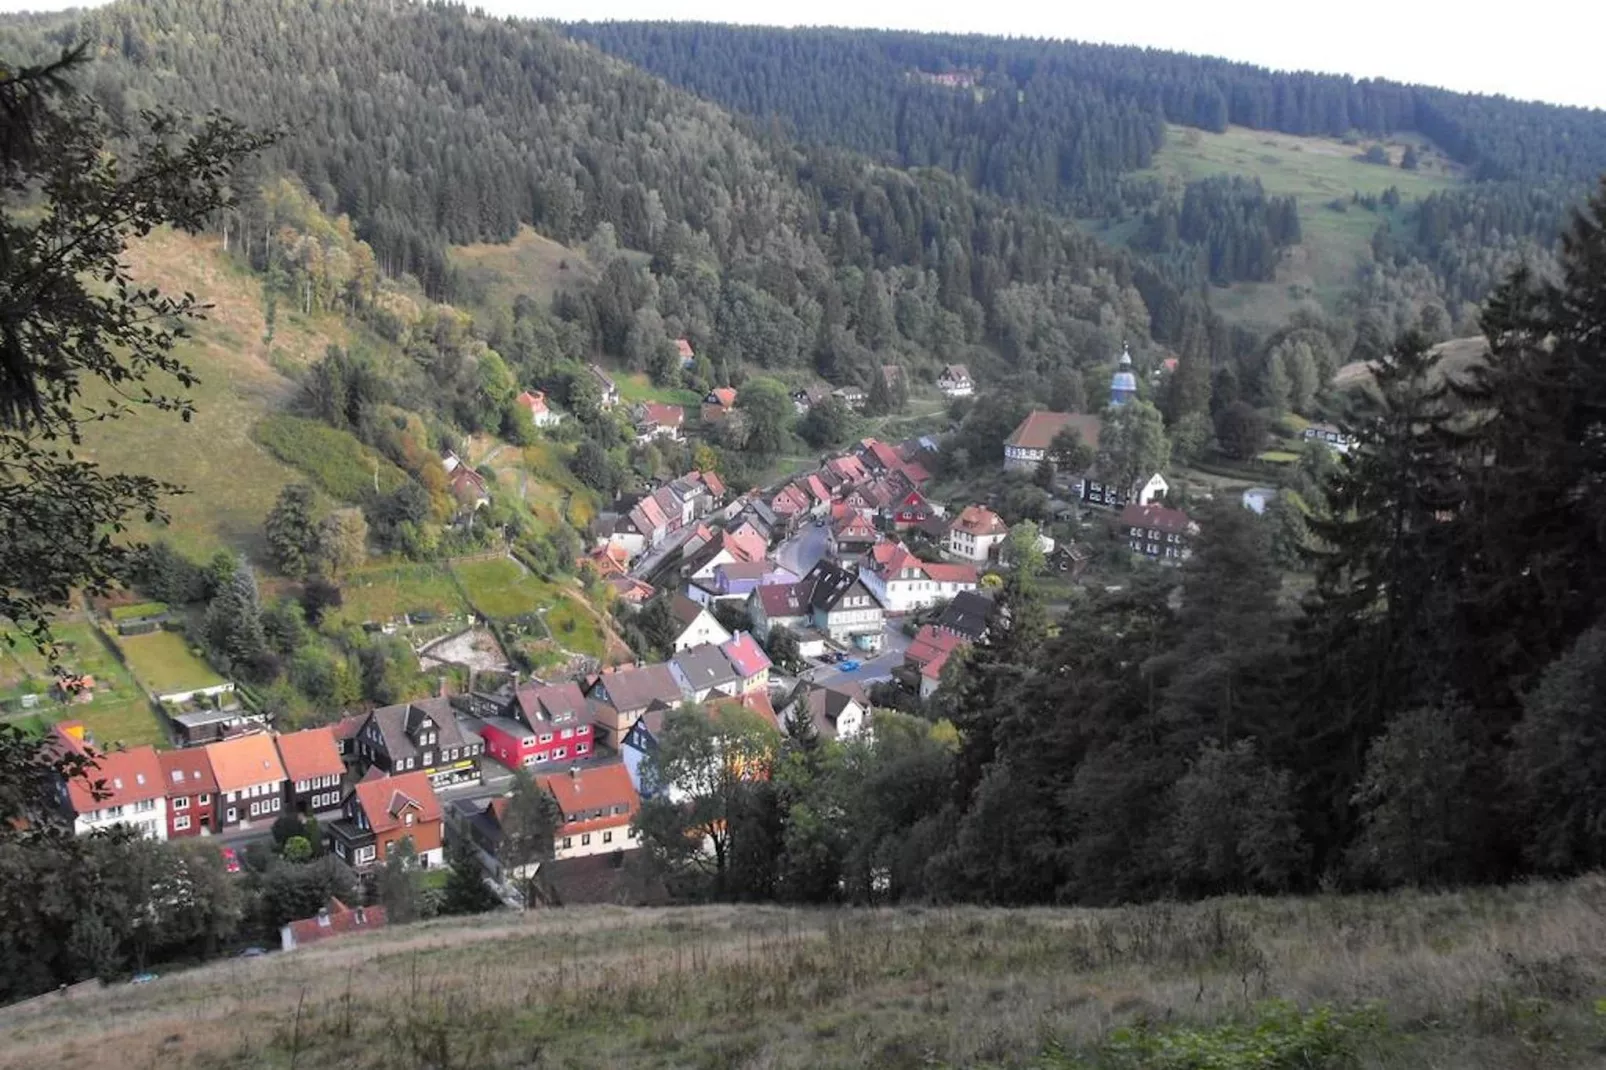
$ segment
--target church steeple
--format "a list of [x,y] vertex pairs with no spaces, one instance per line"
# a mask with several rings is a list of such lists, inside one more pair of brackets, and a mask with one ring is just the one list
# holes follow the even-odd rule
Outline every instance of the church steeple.
[[1137,397],[1137,385],[1135,376],[1132,370],[1133,363],[1128,346],[1123,342],[1123,350],[1118,363],[1118,367],[1111,380],[1110,403],[1111,407],[1120,407]]

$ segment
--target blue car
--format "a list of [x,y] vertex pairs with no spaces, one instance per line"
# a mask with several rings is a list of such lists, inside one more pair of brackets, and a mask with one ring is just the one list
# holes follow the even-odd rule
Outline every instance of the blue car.
[[844,673],[851,673],[856,671],[861,667],[861,663],[857,660],[850,659],[840,662],[840,671]]

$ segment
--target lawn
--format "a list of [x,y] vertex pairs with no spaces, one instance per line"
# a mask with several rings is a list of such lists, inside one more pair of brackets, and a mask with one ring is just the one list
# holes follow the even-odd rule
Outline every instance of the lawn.
[[643,373],[610,372],[619,388],[621,400],[630,403],[651,401],[686,406],[689,421],[695,418],[701,403],[701,395],[689,390],[671,387],[661,387],[653,384],[648,376]]
[[[195,387],[183,391],[168,377],[153,377],[150,386],[156,391],[182,394],[193,400],[197,413],[188,423],[173,414],[150,410],[122,419],[86,425],[81,456],[116,471],[150,476],[183,486],[189,493],[164,500],[172,522],[165,530],[136,524],[138,537],[165,537],[191,556],[204,557],[224,546],[261,552],[263,520],[282,486],[301,477],[251,438],[251,428],[261,417],[288,404],[296,386],[273,365],[304,363],[346,337],[337,317],[317,317],[312,328],[280,323],[271,346],[263,341],[266,332],[261,305],[261,283],[221,254],[218,241],[161,230],[131,245],[126,256],[138,280],[172,293],[191,292],[210,305],[206,319],[191,325],[192,336],[176,352],[200,378]],[[91,393],[90,402],[105,400],[101,393]]]
[[196,690],[224,683],[224,679],[191,651],[184,637],[178,633],[160,630],[146,635],[119,637],[117,641],[134,675],[148,690],[157,695],[181,691]]
[[502,558],[492,560],[468,562],[454,565],[453,570],[469,601],[476,611],[490,619],[507,620],[525,616],[553,606],[561,595],[554,585],[530,573],[514,560]]
[[166,613],[168,609],[167,604],[162,602],[143,602],[113,607],[109,614],[112,620],[120,622],[140,619],[146,617],[159,616]]
[[343,603],[330,617],[337,622],[359,624],[369,621],[385,622],[419,611],[427,611],[439,617],[466,613],[467,606],[449,571],[441,567],[428,564],[389,564],[366,567],[347,574],[341,582]]
[[33,645],[20,637],[15,647],[0,647],[0,698],[14,698],[27,693],[41,696],[35,712],[15,722],[29,730],[41,731],[60,720],[81,720],[102,744],[121,742],[131,746],[146,743],[164,745],[169,741],[161,722],[149,701],[126,668],[111,654],[91,625],[81,622],[61,622],[54,626],[64,668],[74,674],[92,676],[96,685],[92,702],[60,705],[50,695],[54,681],[45,660]]
[[583,251],[569,248],[537,234],[528,227],[521,227],[517,236],[508,243],[484,243],[453,247],[449,253],[452,264],[462,272],[467,283],[466,292],[482,295],[484,308],[510,307],[517,296],[530,295],[543,307],[548,307],[555,293],[560,289],[589,284],[595,277]]

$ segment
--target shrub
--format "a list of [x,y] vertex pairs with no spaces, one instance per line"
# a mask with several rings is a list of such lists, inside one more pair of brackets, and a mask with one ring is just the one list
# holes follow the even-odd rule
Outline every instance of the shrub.
[[351,434],[312,420],[281,413],[268,416],[258,423],[253,431],[255,439],[278,459],[302,471],[332,497],[349,502],[363,502],[375,497],[376,465],[379,494],[390,494],[410,481],[405,472],[364,445]]

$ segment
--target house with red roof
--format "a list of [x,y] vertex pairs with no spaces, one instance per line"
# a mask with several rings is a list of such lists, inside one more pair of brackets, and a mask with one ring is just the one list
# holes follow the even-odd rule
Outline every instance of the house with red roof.
[[493,708],[480,712],[476,728],[483,742],[485,752],[508,768],[531,768],[548,764],[592,759],[594,752],[594,725],[599,713],[575,681],[557,684],[529,686],[517,689],[511,700],[498,699]]
[[529,413],[533,423],[537,428],[557,425],[561,420],[561,416],[551,408],[544,393],[540,391],[527,391],[520,392],[514,400],[515,404]]
[[937,376],[937,386],[944,395],[950,397],[969,397],[974,391],[974,383],[966,366],[961,364],[947,364]]
[[286,780],[282,763],[272,737],[268,733],[258,732],[209,744],[206,750],[220,793],[218,831],[227,831],[252,827],[255,822],[276,820],[283,810]]
[[780,626],[799,633],[807,627],[810,613],[808,590],[802,582],[761,585],[752,592],[747,603],[748,614],[757,633],[767,635],[771,627]]
[[277,742],[289,787],[292,806],[303,815],[320,816],[339,809],[342,803],[342,781],[346,770],[332,727],[325,726],[279,735]]
[[812,504],[809,494],[794,482],[781,488],[769,501],[769,506],[780,522],[788,528],[795,527],[798,522],[812,510]]
[[767,654],[749,632],[739,631],[720,647],[740,679],[740,690],[742,694],[766,691],[772,664]]
[[970,645],[967,639],[959,635],[928,624],[922,627],[906,649],[903,665],[893,673],[895,678],[923,698],[928,698],[938,690],[943,670],[954,653]]
[[832,556],[845,561],[856,560],[869,552],[879,541],[881,536],[871,521],[862,513],[847,507],[843,516],[833,521],[827,547]]
[[894,447],[877,439],[867,438],[860,441],[857,448],[857,454],[871,472],[883,472],[895,469],[902,463],[902,459]]
[[460,464],[448,475],[448,484],[455,499],[465,509],[477,509],[489,504],[490,500],[488,483],[482,475],[466,464]]
[[1091,451],[1097,451],[1102,427],[1101,418],[1093,415],[1035,411],[1028,414],[1006,440],[1004,446],[1004,469],[1033,471],[1046,456],[1055,438],[1065,430],[1074,429]]
[[88,758],[90,766],[78,775],[60,781],[57,797],[65,812],[71,817],[75,834],[83,835],[124,825],[153,840],[167,841],[169,829],[166,792],[161,764],[154,748],[148,745],[124,750],[102,751],[95,746],[93,738],[81,722],[73,721],[54,725],[52,745],[59,750]]
[[695,352],[689,339],[681,337],[675,340],[676,349],[683,366],[688,366],[695,362]]
[[900,543],[889,541],[876,545],[858,573],[864,584],[890,615],[905,614],[950,600],[961,592],[977,590],[979,578],[976,569],[971,565],[924,562]]
[[1008,535],[1008,528],[997,514],[981,505],[969,505],[947,526],[946,549],[950,555],[972,562],[985,562]]
[[561,818],[554,837],[554,859],[561,860],[636,848],[638,844],[631,822],[640,808],[640,800],[628,771],[621,762],[581,769],[577,767],[563,773],[537,778],[538,786],[550,793],[557,803]]
[[189,747],[158,752],[167,802],[168,822],[168,835],[170,839],[207,834],[217,830],[217,784],[205,747]]
[[358,783],[345,797],[340,819],[327,825],[327,840],[333,853],[360,874],[382,867],[391,852],[404,839],[411,839],[420,866],[426,868],[443,863],[442,810],[427,773],[420,771],[389,776],[371,775]]
[[656,500],[648,494],[639,498],[631,505],[626,514],[634,531],[640,535],[646,548],[658,547],[668,535],[670,520]]
[[1179,564],[1191,556],[1191,545],[1199,530],[1198,525],[1182,510],[1156,504],[1142,505],[1133,503],[1126,506],[1119,515],[1117,525],[1119,533],[1126,537],[1132,551],[1166,564]]
[[911,489],[890,506],[892,527],[899,532],[915,529],[940,514],[934,505],[917,489]]
[[839,495],[847,489],[867,481],[871,477],[863,461],[856,455],[849,454],[833,458],[826,462],[824,469],[839,481],[838,491]]
[[280,929],[282,951],[289,951],[338,936],[384,928],[387,920],[385,907],[380,905],[349,907],[339,899],[331,898],[327,906],[321,908],[316,916],[291,922]]
[[717,423],[727,418],[734,409],[738,395],[736,389],[731,387],[713,388],[706,394],[702,402],[701,413],[702,420],[706,423]]
[[637,441],[645,442],[660,438],[676,441],[682,440],[682,430],[684,422],[684,410],[682,406],[648,401],[637,405],[633,414]]

